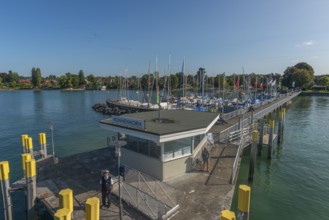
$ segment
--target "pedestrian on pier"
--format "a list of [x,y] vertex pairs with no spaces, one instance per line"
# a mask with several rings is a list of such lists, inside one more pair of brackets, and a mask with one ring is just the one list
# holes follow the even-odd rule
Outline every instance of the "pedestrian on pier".
[[109,208],[111,204],[111,195],[113,187],[113,181],[110,175],[110,174],[109,170],[102,170],[102,176],[100,179],[100,190],[102,193],[102,207],[103,207],[107,206],[105,207]]
[[209,152],[206,147],[205,147],[202,152],[203,166],[203,171],[205,172],[209,172]]

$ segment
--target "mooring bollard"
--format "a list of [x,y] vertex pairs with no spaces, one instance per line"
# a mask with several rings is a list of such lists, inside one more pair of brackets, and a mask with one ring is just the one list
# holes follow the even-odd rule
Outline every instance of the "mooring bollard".
[[25,139],[25,142],[26,152],[31,154],[31,158],[34,159],[33,148],[33,142],[31,137],[29,137]]
[[1,162],[0,163],[0,176],[1,188],[3,205],[4,215],[4,220],[12,220],[12,207],[10,191],[9,174],[10,173],[9,166],[9,162],[7,161],[3,161]]
[[64,189],[59,192],[59,205],[60,209],[68,209],[70,213],[71,217],[73,213],[73,191],[71,189],[67,188],[68,189]]
[[236,218],[235,213],[229,210],[225,210],[221,211],[221,216],[220,220],[236,220]]
[[24,176],[26,176],[26,161],[30,160],[31,158],[31,154],[27,153],[25,153],[21,155],[22,157],[22,168],[24,172]]
[[22,153],[27,153],[26,148],[26,143],[25,145],[26,141],[27,137],[28,139],[28,135],[27,134],[23,134],[21,135],[22,149]]
[[250,195],[251,189],[249,186],[245,185],[241,185],[239,186],[238,197],[238,220],[249,220],[250,200]]
[[269,133],[268,148],[268,159],[271,159],[272,158],[273,146],[273,134],[275,125],[275,121],[274,120],[270,120],[269,123]]
[[25,162],[26,173],[27,185],[27,212],[28,220],[32,220],[35,219],[36,215],[35,211],[36,191],[36,162],[34,159],[30,159]]
[[85,204],[85,214],[86,220],[99,220],[100,218],[100,208],[99,210],[100,203],[99,198],[95,197],[91,197],[93,198],[88,198]]
[[257,147],[258,151],[258,156],[261,156],[263,145],[264,128],[264,120],[262,119],[260,119],[259,128],[259,141],[257,146],[258,148]]
[[253,181],[254,171],[254,169],[256,161],[256,156],[258,137],[258,130],[257,132],[256,130],[252,132],[252,139],[251,152],[250,156],[249,173],[248,180],[251,181]]
[[39,141],[41,148],[42,153],[40,154],[42,154],[42,158],[46,158],[47,156],[47,151],[46,138],[46,134],[44,133],[39,133]]
[[63,209],[59,209],[55,212],[54,216],[54,220],[71,220],[71,213],[68,209],[62,208]]

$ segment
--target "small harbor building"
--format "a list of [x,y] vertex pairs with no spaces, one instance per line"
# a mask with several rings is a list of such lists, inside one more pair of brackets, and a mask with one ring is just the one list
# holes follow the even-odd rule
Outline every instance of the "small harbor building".
[[119,116],[112,116],[111,118],[100,121],[100,126],[113,132],[119,140],[124,140],[127,144],[121,148],[121,162],[128,167],[131,167],[161,180],[165,180],[169,178],[183,174],[192,170],[192,165],[193,159],[202,149],[209,139],[209,131],[219,118],[218,114],[214,113],[190,111],[184,110],[163,110],[159,111],[141,112]]

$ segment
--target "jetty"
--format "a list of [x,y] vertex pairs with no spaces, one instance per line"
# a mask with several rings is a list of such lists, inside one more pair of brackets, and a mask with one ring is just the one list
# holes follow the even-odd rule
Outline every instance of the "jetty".
[[[57,159],[49,157],[38,160],[36,165],[37,169],[36,199],[53,216],[60,208],[59,195],[61,190],[70,188],[73,192],[73,210],[72,215],[74,219],[85,220],[85,208],[87,199],[93,197],[101,198],[101,194],[98,190],[101,170],[105,168],[110,170],[110,174],[114,181],[114,185],[111,208],[100,208],[100,219],[120,219],[120,197],[122,201],[122,219],[173,219],[218,219],[222,210],[230,209],[234,192],[238,170],[243,149],[251,144],[251,132],[257,128],[259,119],[260,121],[267,115],[279,109],[300,93],[291,93],[276,99],[266,101],[257,106],[251,111],[247,109],[241,109],[222,115],[220,120],[214,116],[207,116],[211,125],[206,132],[212,134],[212,141],[205,137],[203,144],[199,145],[188,154],[189,171],[182,174],[171,176],[163,176],[161,180],[132,167],[126,166],[123,177],[120,177],[118,167],[118,158],[114,148],[109,145],[102,149],[77,154]],[[201,151],[205,146],[210,152],[210,172],[202,172]],[[277,135],[266,135],[265,131],[263,141],[266,145],[270,141],[265,137],[271,137],[273,142]],[[111,122],[110,126],[116,126],[123,130],[123,125],[116,125]],[[161,161],[165,158],[165,152],[159,152],[163,157]],[[121,181],[121,193],[119,187],[119,177]],[[137,128],[131,128],[135,133]],[[155,130],[151,135],[157,135]],[[197,126],[195,130],[201,130]],[[169,162],[174,160],[170,158]]]

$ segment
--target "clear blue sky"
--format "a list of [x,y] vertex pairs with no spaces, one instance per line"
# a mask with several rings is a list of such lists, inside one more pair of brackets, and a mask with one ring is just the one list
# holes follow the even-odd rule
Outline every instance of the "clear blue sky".
[[146,73],[149,61],[153,72],[155,68],[155,57],[158,56],[158,69],[162,75],[167,72],[168,58],[171,54],[172,72],[180,72],[184,56],[186,61],[186,72],[194,74],[199,67],[205,67],[208,76],[224,72],[228,75],[235,73],[242,73],[242,68],[248,73],[265,74],[275,72],[282,74],[286,68],[302,61],[311,64],[317,75],[329,73],[329,0],[323,0],[161,0],[27,0],[3,0],[0,4],[0,72],[16,71],[19,75],[30,76],[32,67],[40,67],[44,77],[50,74],[61,75],[67,72],[76,73],[82,69],[86,75],[93,73],[98,76],[105,76],[123,73],[130,75]]

